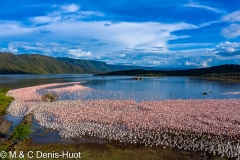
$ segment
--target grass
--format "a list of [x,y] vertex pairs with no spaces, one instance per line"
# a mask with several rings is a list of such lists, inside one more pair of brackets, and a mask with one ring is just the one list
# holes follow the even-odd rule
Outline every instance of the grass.
[[[67,151],[71,153],[81,152],[81,159],[88,160],[145,160],[202,160],[206,158],[199,155],[194,152],[188,152],[176,150],[174,152],[171,148],[155,147],[148,147],[129,145],[124,145],[116,143],[111,142],[103,144],[94,143],[74,144],[61,144],[57,143],[39,144],[31,141],[31,139],[27,139],[17,146],[17,151],[24,151],[25,153],[29,151],[39,151],[47,153],[52,153],[53,151],[56,153],[62,153],[62,151]],[[209,157],[209,159],[215,159],[215,157]],[[32,159],[37,159],[36,157]]]
[[31,124],[22,124],[18,125],[18,126],[14,128],[13,134],[10,136],[14,139],[19,140],[23,140],[29,137],[29,135],[31,132],[31,127],[30,129]]
[[6,94],[9,90],[9,88],[2,88],[4,89],[0,89],[0,115],[4,115],[6,112],[6,110],[9,105],[13,99],[14,98],[6,95]]

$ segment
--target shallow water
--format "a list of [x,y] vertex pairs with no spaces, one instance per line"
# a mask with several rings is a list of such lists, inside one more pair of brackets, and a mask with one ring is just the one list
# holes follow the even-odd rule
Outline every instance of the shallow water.
[[89,143],[89,142],[102,144],[105,143],[109,142],[98,138],[89,138],[85,137],[77,138],[62,138],[59,136],[59,132],[55,130],[45,128],[45,127],[40,126],[37,122],[38,121],[33,120],[33,122],[31,128],[33,131],[31,135],[32,141],[38,143],[43,143],[41,144],[48,143],[57,143],[74,144],[78,144]]
[[23,118],[24,117],[17,117],[10,115],[12,114],[7,114],[5,117],[6,120],[9,121],[13,122],[11,127],[10,128],[9,133],[8,131],[8,135],[10,135],[14,128],[18,125],[19,125]]

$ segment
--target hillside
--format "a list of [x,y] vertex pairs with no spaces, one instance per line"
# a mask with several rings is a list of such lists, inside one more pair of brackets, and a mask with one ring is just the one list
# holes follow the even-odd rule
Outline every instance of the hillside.
[[64,57],[59,57],[56,59],[67,64],[70,64],[78,66],[82,68],[90,70],[96,72],[105,72],[116,71],[104,62],[91,60],[86,60],[76,59]]
[[230,64],[226,65],[215,66],[207,68],[203,68],[184,70],[175,70],[169,71],[153,70],[149,70],[149,71],[140,69],[132,70],[120,71],[110,72],[106,74],[100,74],[103,75],[116,75],[135,76],[181,76],[194,76],[208,79],[219,80],[240,81],[240,65],[239,65]]
[[65,57],[59,58],[57,58],[46,56],[35,54],[27,54],[15,55],[11,53],[6,53],[0,52],[0,74],[62,74],[67,73],[71,74],[84,73],[104,73],[114,71],[134,69],[138,69],[138,68],[150,70],[148,69],[156,69],[154,68],[134,66],[114,65],[112,65],[106,64],[105,62],[90,60],[85,60],[69,58]]
[[146,70],[155,69],[157,68],[145,67],[135,66],[117,65],[111,65],[104,62],[92,60],[73,59],[72,58],[62,57],[58,57],[57,60],[61,61],[68,64],[73,64],[85,69],[88,69],[95,72],[103,72],[120,71],[124,70],[139,69],[144,69]]
[[55,58],[41,55],[34,54],[28,55],[30,54],[15,55],[11,53],[0,53],[0,74],[18,74],[23,73],[36,74],[46,74],[50,73],[54,74],[67,73],[86,73],[90,71],[90,70],[82,68],[73,64],[67,64],[56,59]]
[[192,69],[186,70],[156,70],[156,68],[142,67],[134,66],[114,65],[110,65],[100,61],[88,60],[75,59],[63,57],[64,58],[57,58],[46,56],[34,54],[27,54],[15,55],[11,53],[0,53],[0,74],[63,74],[67,73],[71,74],[92,73],[107,73],[102,75],[119,75],[142,76],[195,76],[210,79],[223,80],[227,80],[240,81],[240,65],[227,65],[215,66],[207,68]]

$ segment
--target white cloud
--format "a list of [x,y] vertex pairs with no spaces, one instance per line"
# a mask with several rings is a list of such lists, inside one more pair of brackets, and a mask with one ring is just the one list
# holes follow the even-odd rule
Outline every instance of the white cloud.
[[240,55],[240,42],[232,42],[226,41],[228,42],[222,42],[218,45],[216,47],[215,51],[217,55],[228,57],[229,56],[235,56]]
[[179,44],[171,44],[167,46],[170,48],[182,48],[197,47],[203,47],[215,45],[212,43],[181,43]]
[[210,25],[222,22],[221,20],[216,20],[218,21],[212,21],[203,23],[199,25],[199,28],[206,27],[206,26],[210,26]]
[[173,35],[169,36],[168,40],[173,40],[185,38],[189,38],[191,37],[187,35],[183,36],[180,36]]
[[[170,39],[186,38],[189,36],[177,36],[172,34],[174,31],[197,28],[197,26],[181,22],[172,24],[163,23],[147,22],[140,23],[134,22],[128,22],[112,23],[109,21],[66,21],[62,19],[62,20],[34,27],[35,32],[26,37],[24,36],[18,37],[17,40],[25,42],[16,42],[12,43],[17,47],[19,53],[38,53],[53,56],[67,56],[76,58],[93,59],[98,59],[95,57],[101,57],[101,60],[111,59],[107,62],[116,63],[123,63],[128,64],[132,63],[131,56],[145,54],[147,57],[150,52],[158,56],[167,52],[168,52],[168,48],[167,44]],[[143,60],[134,60],[138,64],[147,64],[153,66],[166,64],[165,61],[169,61],[168,59],[164,59],[150,56],[150,57]],[[139,49],[134,51],[130,50],[119,53],[126,48]],[[41,31],[46,31],[50,33],[48,34],[41,35]],[[160,49],[153,50],[153,46]],[[105,44],[104,47],[98,43]],[[157,64],[157,60],[162,64]],[[150,64],[149,61],[154,62]],[[94,39],[94,41],[90,40]],[[120,62],[116,62],[120,60]]]
[[81,11],[77,13],[83,15],[87,17],[88,16],[95,16],[102,17],[105,15],[101,12],[93,11]]
[[85,52],[87,51],[83,51],[80,49],[69,49],[67,53],[75,58],[77,58],[91,56],[91,52],[89,51]]
[[38,53],[46,55],[53,56],[62,57],[64,54],[65,58],[67,56],[74,58],[87,58],[93,55],[92,54],[90,51],[83,51],[79,46],[79,45],[66,44],[62,44],[55,42],[12,42],[8,44],[8,48],[2,48],[1,51],[3,52],[7,52],[16,53],[19,51],[23,52],[24,53]]
[[[179,37],[171,34],[171,32],[186,29],[193,29],[197,28],[197,26],[181,22],[182,23],[169,24],[149,22],[140,23],[132,22],[128,22],[112,23],[108,21],[94,21],[86,22],[82,21],[74,22],[67,22],[61,21],[63,22],[49,24],[41,27],[44,30],[46,30],[57,33],[50,38],[57,39],[60,37],[64,37],[66,39],[73,40],[75,36],[81,38],[86,39],[96,39],[104,43],[112,45],[109,51],[114,51],[114,49],[119,50],[126,48],[135,48],[151,50],[151,46],[162,47],[166,50],[167,48],[167,41],[170,39],[186,38],[189,36]],[[112,24],[107,26],[104,24]]]
[[0,21],[0,37],[7,36],[7,37],[14,36],[14,37],[28,34],[29,33],[35,31],[35,28],[26,27],[17,22],[9,21]]
[[194,3],[187,3],[189,4],[184,4],[185,7],[189,7],[196,8],[205,9],[210,11],[217,12],[217,13],[224,12],[220,10],[219,9],[208,6],[198,4]]
[[222,21],[231,22],[240,22],[240,10],[233,12],[223,17],[222,16]]
[[222,17],[222,22],[227,22],[232,23],[229,26],[223,29],[222,29],[221,33],[224,37],[229,38],[235,38],[239,36],[240,36],[240,23],[239,25],[240,19],[240,10],[239,10],[237,11],[236,11]]
[[17,53],[18,51],[18,49],[14,47],[16,46],[13,44],[8,44],[8,48],[9,52],[13,53]]
[[212,59],[210,58],[206,60],[201,60],[191,61],[187,60],[185,63],[186,66],[190,66],[201,67],[209,67],[209,62],[212,62]]
[[210,58],[207,60],[203,61],[200,63],[201,67],[210,67],[209,62],[212,62],[212,59]]
[[121,54],[118,56],[122,57],[126,57],[126,54]]
[[1,51],[4,52],[17,53],[18,51],[18,50],[15,46],[14,44],[10,43],[8,44],[8,48],[2,48]]
[[33,23],[37,24],[50,23],[56,22],[60,20],[61,20],[61,16],[52,17],[50,16],[37,16],[39,17],[34,17],[30,19]]
[[232,24],[229,26],[223,29],[221,33],[224,37],[229,38],[234,38],[240,36],[240,24],[234,24],[236,23]]
[[[109,63],[118,63],[133,64],[133,58],[136,65],[137,64],[155,66],[174,64],[173,58],[167,57],[167,54],[179,57],[180,55],[189,56],[189,55],[193,57],[197,55],[193,50],[179,52],[171,52],[168,48],[168,41],[178,39],[191,37],[187,35],[178,36],[172,33],[176,31],[200,28],[197,26],[183,22],[173,23],[143,22],[125,22],[113,23],[110,21],[84,21],[81,19],[90,16],[104,16],[104,14],[92,11],[78,11],[79,8],[70,7],[62,6],[60,11],[55,11],[50,13],[45,16],[34,17],[29,20],[34,24],[43,24],[41,25],[37,25],[31,29],[36,32],[23,32],[21,36],[16,35],[16,40],[25,42],[13,42],[15,49],[17,49],[19,53],[36,53],[45,54],[51,56],[67,56],[76,58],[93,59],[97,59],[104,60]],[[21,24],[13,24],[18,27],[25,29],[30,29],[26,27],[21,27]],[[143,59],[136,59],[142,55]],[[197,53],[206,53],[201,51],[197,51]],[[203,45],[199,45],[195,44],[195,46],[205,46]],[[132,48],[126,51],[125,48]],[[166,57],[161,57],[161,55],[166,55]],[[48,34],[44,34],[45,30]],[[57,6],[58,9],[61,6]],[[26,34],[28,36],[22,36]]]
[[159,61],[155,60],[153,61],[149,61],[150,64],[156,65],[160,65],[162,63]]
[[63,21],[75,21],[86,18],[89,18],[93,16],[100,17],[104,17],[104,14],[100,12],[90,11],[77,11],[79,12],[64,14],[62,12],[61,16]]
[[185,63],[185,65],[190,66],[198,66],[198,64],[187,60]]
[[61,10],[64,12],[69,13],[78,11],[80,8],[80,6],[76,4],[72,3],[74,4],[66,5],[61,6]]
[[[77,7],[78,8],[81,8],[77,5],[73,4],[69,5],[65,5],[59,7],[61,7],[61,10],[56,10],[47,14],[46,16],[40,16],[29,18],[30,22],[34,23],[35,24],[42,24],[51,23],[55,23],[61,20],[63,22],[75,21],[86,18],[89,18],[93,16],[100,17],[104,17],[104,14],[100,12],[96,11],[78,11]],[[53,6],[56,7],[58,6]]]

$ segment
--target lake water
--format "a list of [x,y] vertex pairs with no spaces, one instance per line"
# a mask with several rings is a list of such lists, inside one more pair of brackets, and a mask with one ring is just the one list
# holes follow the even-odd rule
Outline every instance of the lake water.
[[[4,87],[8,87],[12,89],[20,88],[25,87],[50,83],[73,82],[83,82],[82,85],[89,87],[97,91],[104,91],[102,98],[113,98],[128,99],[136,99],[137,101],[155,99],[159,100],[170,99],[226,99],[240,98],[240,94],[231,92],[240,92],[240,83],[228,82],[224,82],[204,80],[195,78],[181,77],[144,77],[143,80],[133,80],[131,76],[94,76],[90,74],[53,74],[51,75],[0,75],[0,88]],[[202,95],[203,91],[207,93],[207,95]],[[92,95],[88,98],[97,98]],[[113,91],[115,95],[112,94]]]
[[[4,87],[8,87],[12,89],[44,84],[50,83],[73,82],[84,82],[80,85],[86,86],[94,90],[91,92],[87,92],[83,99],[135,99],[136,101],[149,100],[179,99],[231,99],[240,98],[240,83],[227,82],[211,81],[194,78],[184,77],[143,77],[143,80],[133,80],[131,76],[94,76],[90,74],[66,74],[62,75],[60,74],[58,75],[0,75],[0,88]],[[40,134],[43,134],[43,130],[34,122],[33,129],[37,131],[32,135],[33,140],[40,142],[45,142],[47,136],[48,137],[57,142],[62,141],[57,133],[51,132],[44,133],[44,138],[41,138]],[[14,117],[10,115],[6,115],[6,119],[13,121],[13,126],[15,126],[19,123],[21,119]],[[78,99],[79,97],[77,93],[72,93],[72,95],[62,96],[61,99]],[[203,95],[204,91],[208,94]]]

